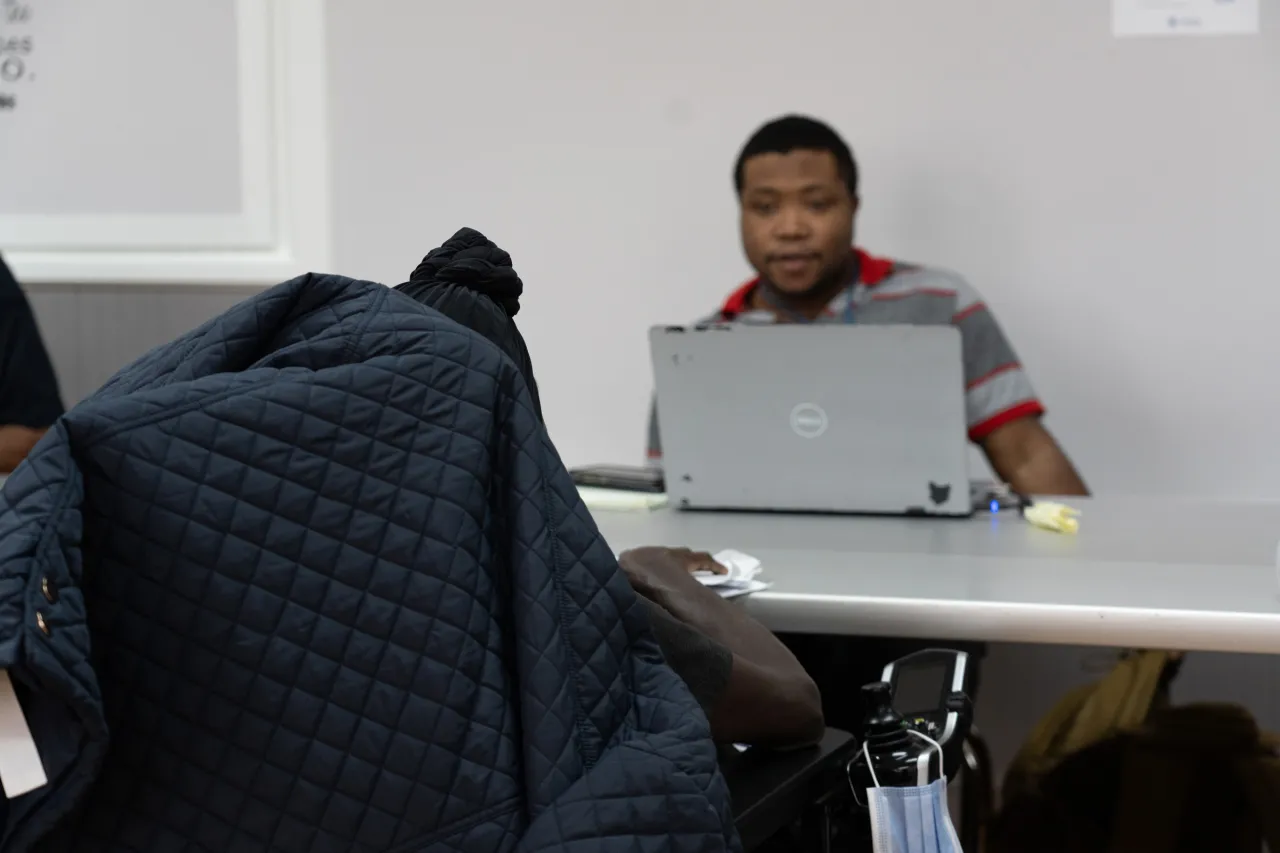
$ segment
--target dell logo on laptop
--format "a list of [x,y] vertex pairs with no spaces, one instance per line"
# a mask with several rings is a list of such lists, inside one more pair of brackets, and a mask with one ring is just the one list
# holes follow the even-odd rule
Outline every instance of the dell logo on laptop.
[[827,429],[829,424],[826,412],[816,404],[808,403],[802,403],[795,406],[791,412],[790,419],[791,428],[798,436],[808,439],[815,439],[823,435]]

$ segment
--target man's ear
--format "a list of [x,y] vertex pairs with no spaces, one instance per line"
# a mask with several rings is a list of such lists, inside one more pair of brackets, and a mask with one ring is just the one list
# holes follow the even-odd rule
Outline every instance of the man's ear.
[[856,216],[860,208],[860,195],[853,194],[851,201],[851,206],[852,214]]

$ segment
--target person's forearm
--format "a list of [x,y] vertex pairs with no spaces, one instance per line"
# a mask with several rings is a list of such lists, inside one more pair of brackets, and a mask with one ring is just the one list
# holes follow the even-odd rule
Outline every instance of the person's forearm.
[[691,580],[687,588],[683,588],[673,595],[656,589],[652,594],[657,603],[677,618],[738,655],[766,668],[803,673],[803,668],[794,656],[771,631],[749,616],[738,604],[724,599],[698,582]]
[[1017,493],[1028,495],[1072,496],[1088,496],[1089,492],[1083,480],[1067,457],[1055,446],[1041,451],[1031,456],[1021,465],[1010,473],[1009,483]]
[[[671,594],[656,593],[655,602],[678,619],[731,651],[734,659],[732,674],[723,694],[708,714],[713,737],[721,742],[740,742],[777,747],[805,745],[818,742],[825,728],[821,695],[813,680],[786,646],[769,630],[746,614],[738,604],[725,600],[695,581]],[[752,707],[752,713],[743,713],[743,707]]]
[[39,430],[13,425],[0,426],[0,474],[7,474],[12,472],[25,458],[43,435],[46,430]]
[[982,446],[995,473],[1018,492],[1025,495],[1088,496],[1088,489],[1066,454],[1038,418],[1023,418],[1001,426],[982,440]]

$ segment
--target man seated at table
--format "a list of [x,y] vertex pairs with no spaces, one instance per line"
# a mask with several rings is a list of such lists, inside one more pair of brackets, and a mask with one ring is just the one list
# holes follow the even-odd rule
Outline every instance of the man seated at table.
[[[829,126],[811,118],[791,115],[769,122],[756,131],[745,144],[734,167],[743,249],[757,276],[734,290],[707,322],[953,325],[961,334],[968,437],[982,448],[997,476],[1023,494],[1086,495],[1086,485],[1040,419],[1045,411],[1007,338],[977,292],[959,275],[876,256],[854,245],[854,219],[860,207],[858,167],[847,144]],[[782,637],[820,687],[829,724],[854,730],[861,722],[860,686],[877,679],[884,664],[931,644],[962,648],[979,657],[984,649],[977,644],[787,634]],[[660,462],[661,446],[655,409],[650,416],[648,456]],[[850,365],[850,369],[875,369],[873,365]]]
[[[857,165],[847,144],[829,126],[807,117],[787,116],[765,124],[750,137],[740,154],[734,169],[744,253],[758,275],[732,292],[709,321],[756,323],[828,323],[953,325],[961,332],[969,439],[981,447],[998,477],[1025,494],[1086,495],[1083,481],[1040,419],[1045,411],[1012,347],[978,293],[959,275],[871,255],[854,245],[854,219],[860,207]],[[661,447],[655,411],[650,416],[649,458],[660,461]]]
[[[709,554],[679,548],[645,547],[624,553],[618,561],[647,611],[654,634],[668,665],[683,679],[709,719],[712,738],[721,744],[744,743],[766,746],[795,746],[819,742],[825,729],[821,698],[814,682],[787,647],[765,627],[694,579],[695,571],[725,572]],[[473,230],[465,229],[441,247],[430,252],[399,291],[489,339],[508,356],[524,376],[534,413],[541,419],[541,405],[528,349],[515,323],[522,287],[508,254]]]
[[63,412],[56,378],[26,297],[0,256],[0,474],[11,473],[27,455],[39,439]]

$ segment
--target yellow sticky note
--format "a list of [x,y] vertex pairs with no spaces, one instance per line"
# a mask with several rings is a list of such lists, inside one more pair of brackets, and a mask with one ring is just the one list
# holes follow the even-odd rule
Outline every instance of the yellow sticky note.
[[1055,532],[1074,534],[1079,530],[1079,511],[1062,503],[1038,501],[1023,510],[1023,516],[1027,521],[1035,526]]

